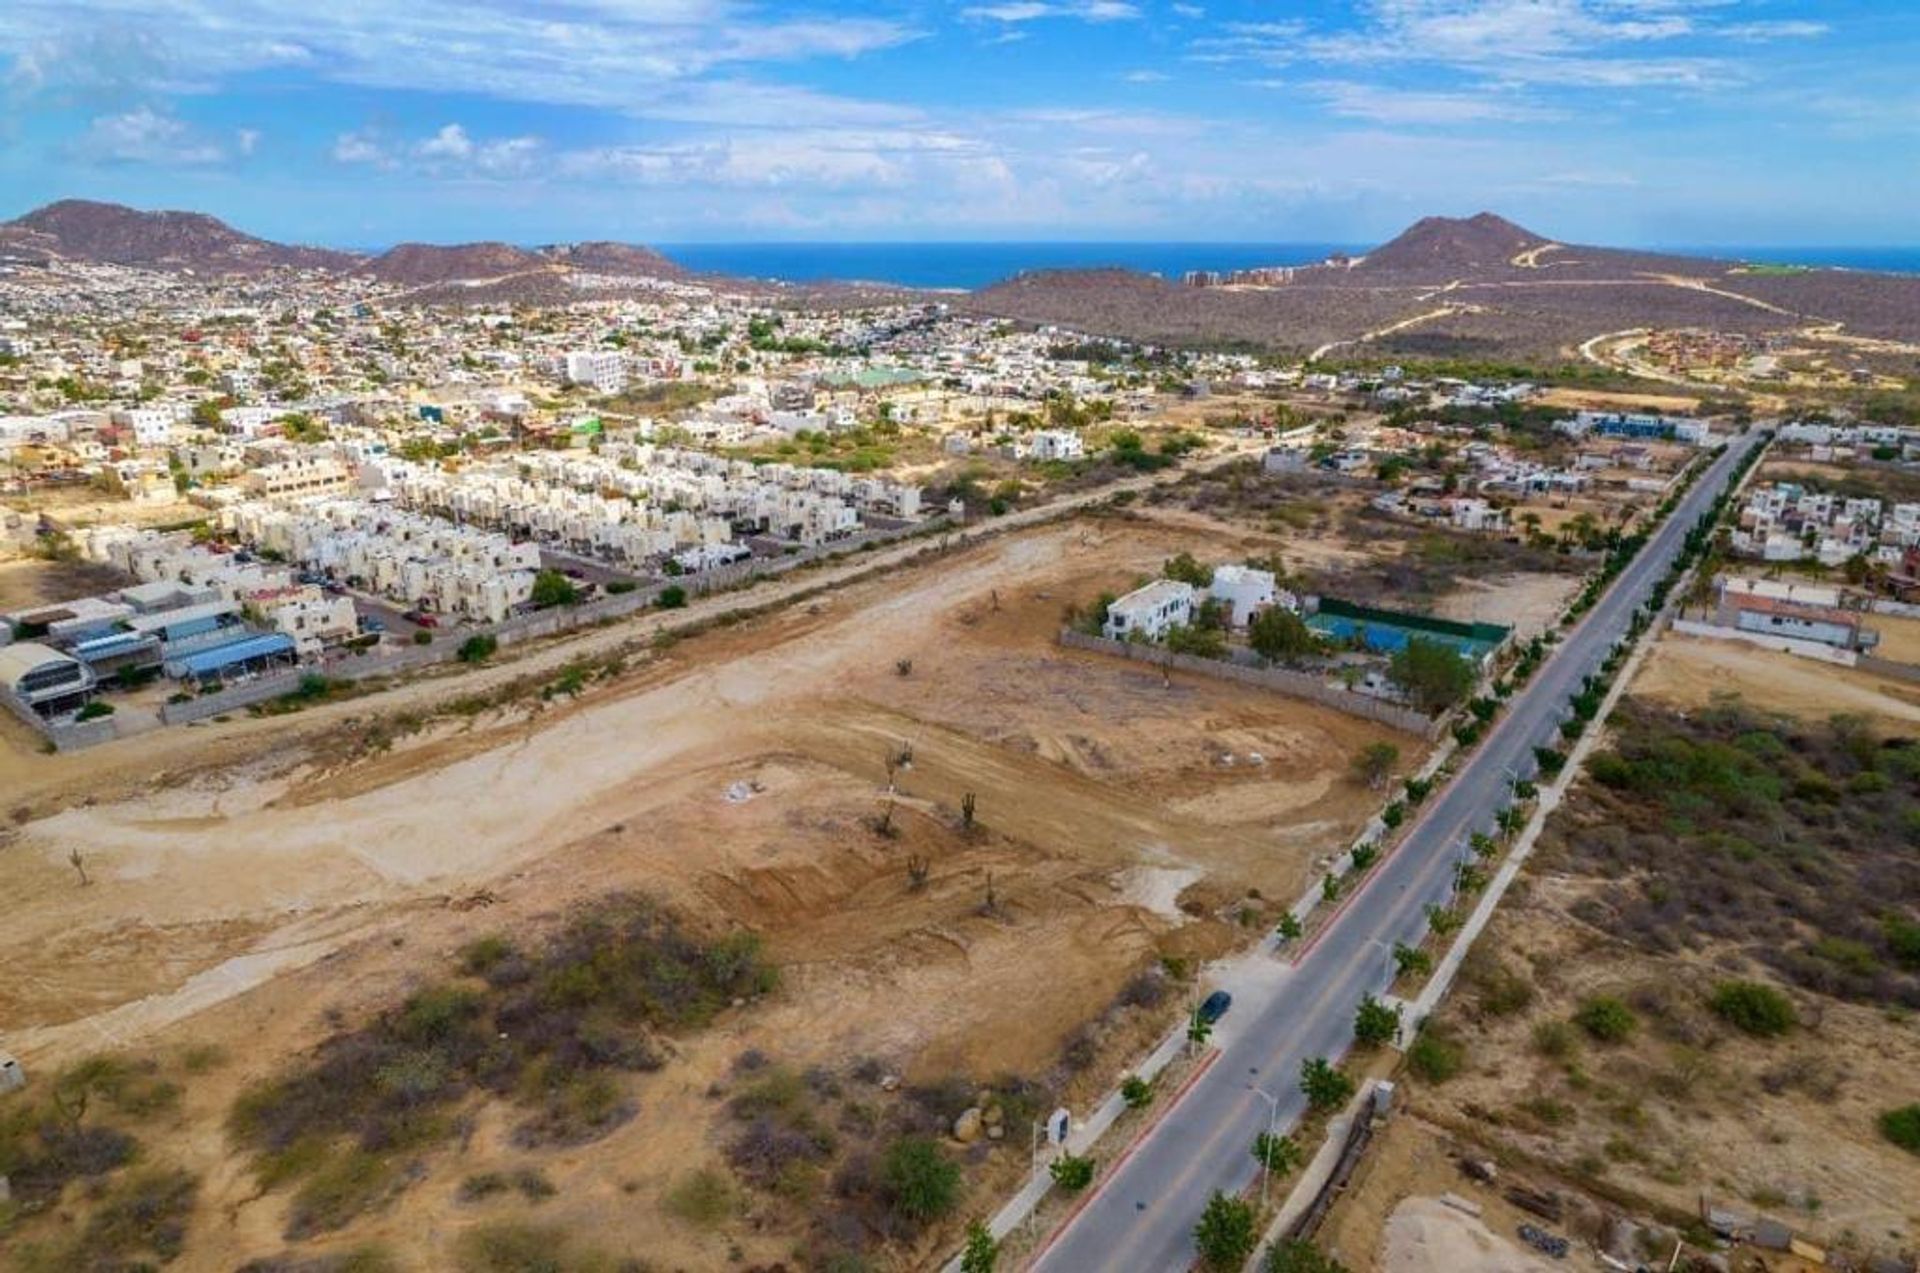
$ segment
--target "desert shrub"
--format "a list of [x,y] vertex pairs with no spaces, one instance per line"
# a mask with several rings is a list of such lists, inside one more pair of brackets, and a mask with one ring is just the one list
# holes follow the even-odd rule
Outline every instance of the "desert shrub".
[[398,1174],[389,1158],[359,1148],[332,1156],[306,1178],[294,1196],[288,1217],[287,1236],[296,1240],[337,1228],[390,1196],[399,1183]]
[[1709,1000],[1709,1005],[1715,1013],[1743,1032],[1759,1037],[1774,1037],[1785,1034],[1797,1024],[1797,1015],[1791,1001],[1775,988],[1751,981],[1728,981],[1718,984]]
[[1572,1027],[1568,1023],[1556,1020],[1545,1020],[1536,1024],[1532,1032],[1532,1046],[1540,1055],[1555,1059],[1563,1059],[1573,1054],[1577,1047],[1577,1038]]
[[1153,1097],[1152,1087],[1146,1080],[1137,1075],[1129,1075],[1121,1084],[1120,1092],[1126,1105],[1131,1108],[1140,1109],[1150,1103]]
[[656,599],[656,605],[661,609],[673,609],[684,608],[688,601],[688,595],[685,589],[678,585],[670,585],[660,591]]
[[667,1210],[674,1216],[700,1228],[713,1228],[738,1211],[741,1202],[732,1184],[720,1173],[707,1169],[700,1169],[680,1179],[668,1192],[665,1199]]
[[1435,1084],[1442,1083],[1456,1076],[1465,1064],[1465,1046],[1449,1031],[1437,1025],[1429,1025],[1423,1028],[1408,1050],[1406,1057],[1408,1067],[1417,1077]]
[[475,1202],[510,1191],[516,1191],[529,1201],[542,1201],[553,1196],[557,1191],[545,1175],[536,1168],[527,1167],[510,1172],[493,1171],[469,1175],[463,1180],[457,1194],[458,1199],[463,1202]]
[[1598,1041],[1610,1043],[1622,1042],[1632,1035],[1638,1024],[1636,1016],[1626,1003],[1616,997],[1603,995],[1591,997],[1583,1001],[1572,1018],[1588,1035]]
[[1887,1111],[1880,1116],[1878,1125],[1884,1137],[1892,1143],[1916,1155],[1920,1155],[1920,1102]]
[[1348,1273],[1347,1267],[1331,1257],[1322,1253],[1308,1241],[1297,1239],[1288,1239],[1277,1243],[1270,1249],[1263,1267],[1263,1273]]
[[485,989],[455,983],[427,986],[359,1028],[329,1037],[301,1066],[246,1091],[231,1110],[229,1127],[238,1142],[254,1152],[263,1189],[304,1180],[295,1205],[297,1227],[310,1230],[335,1226],[382,1197],[395,1177],[393,1155],[440,1140],[454,1127],[447,1109],[476,1090],[514,1096],[533,1108],[515,1134],[521,1144],[576,1143],[602,1135],[634,1112],[610,1071],[655,1069],[662,1062],[650,1038],[655,1029],[700,1025],[733,998],[770,989],[775,975],[748,933],[703,942],[683,929],[675,917],[645,898],[620,894],[582,909],[558,929],[537,954],[524,955],[498,938],[477,941],[461,952],[461,968],[487,977]]
[[134,1171],[114,1185],[75,1236],[51,1245],[28,1247],[20,1253],[22,1270],[109,1270],[114,1272],[147,1269],[172,1261],[181,1254],[198,1187],[198,1178],[181,1170],[153,1167]]
[[934,1140],[921,1137],[909,1137],[897,1141],[887,1149],[882,1159],[881,1178],[890,1206],[895,1213],[912,1221],[922,1223],[937,1219],[949,1212],[957,1201],[960,1182],[960,1168]]
[[582,1248],[570,1232],[560,1226],[511,1221],[502,1221],[469,1230],[455,1242],[454,1264],[459,1273],[613,1273],[622,1266],[597,1251]]

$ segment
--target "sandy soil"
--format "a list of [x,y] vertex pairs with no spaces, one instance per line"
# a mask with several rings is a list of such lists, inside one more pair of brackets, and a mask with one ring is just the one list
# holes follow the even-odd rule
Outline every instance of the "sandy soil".
[[1839,713],[1857,713],[1906,732],[1920,722],[1920,685],[1816,661],[1739,642],[1666,633],[1642,666],[1632,692],[1653,701],[1687,710],[1707,705],[1718,696],[1733,695],[1766,711],[1780,712],[1808,719],[1823,719]]
[[1877,657],[1896,662],[1920,665],[1920,619],[1882,614],[1864,615],[1865,626],[1879,634],[1880,640],[1872,652]]
[[[1505,1201],[1498,1190],[1470,1180],[1457,1165],[1463,1148],[1442,1130],[1404,1109],[1397,1111],[1370,1145],[1348,1187],[1331,1209],[1316,1242],[1357,1273],[1453,1273],[1457,1270],[1498,1270],[1504,1273],[1531,1273],[1544,1268],[1598,1268],[1598,1264],[1579,1246],[1565,1263],[1552,1264],[1532,1254],[1511,1238],[1520,1222],[1543,1223]],[[1481,1207],[1478,1219],[1439,1202],[1447,1193]],[[1501,1185],[1527,1177],[1509,1170]],[[1541,1225],[1565,1236],[1565,1228]]]
[[1437,1198],[1411,1197],[1400,1203],[1386,1221],[1378,1267],[1384,1273],[1447,1273],[1452,1270],[1474,1269],[1478,1273],[1543,1273],[1555,1265],[1527,1254],[1517,1245],[1489,1229],[1483,1221],[1451,1207]]
[[1534,401],[1546,406],[1576,409],[1612,410],[1689,413],[1698,407],[1699,399],[1695,396],[1615,392],[1553,387]]
[[1469,622],[1493,622],[1513,627],[1522,641],[1556,624],[1582,583],[1576,575],[1522,572],[1479,580],[1463,580],[1453,593],[1439,599],[1432,610],[1438,617]]
[[[97,770],[19,768],[8,783],[24,802],[0,851],[9,880],[0,1008],[9,1046],[36,1072],[96,1049],[222,1043],[235,1060],[219,1074],[194,1079],[172,1151],[208,1180],[189,1255],[194,1267],[225,1268],[277,1248],[285,1195],[261,1197],[217,1130],[232,1095],[326,1033],[441,971],[460,944],[488,931],[535,932],[572,902],[631,887],[664,897],[705,923],[762,931],[786,976],[778,997],[680,1042],[674,1065],[635,1081],[641,1116],[604,1142],[537,1156],[561,1193],[538,1214],[689,1268],[721,1263],[725,1243],[663,1218],[658,1197],[672,1178],[715,1157],[707,1089],[744,1047],[803,1063],[877,1054],[910,1076],[1036,1072],[1158,952],[1211,957],[1242,937],[1226,923],[1181,909],[1192,897],[1293,896],[1317,858],[1351,836],[1373,798],[1343,777],[1352,754],[1387,731],[1313,705],[1059,649],[1050,642],[1065,607],[1153,567],[1196,535],[1116,520],[1039,529],[845,589],[830,598],[678,644],[579,700],[493,713],[406,736],[390,750],[342,759],[371,718],[331,715],[323,728],[250,720],[210,742],[188,729],[101,754]],[[382,1238],[428,1268],[478,1212],[452,1199],[465,1173],[518,1162],[494,1113],[395,1207],[340,1239]],[[755,1259],[784,1254],[777,1228],[741,1239]],[[980,831],[962,833],[956,812],[964,793],[978,793]],[[885,758],[909,743],[914,757],[888,796]],[[61,799],[37,799],[34,772],[60,773]],[[930,861],[927,887],[908,889],[908,855]],[[898,836],[887,840],[868,824],[891,801]],[[92,883],[82,888],[68,856],[78,850]],[[979,914],[990,883],[1000,913]]]

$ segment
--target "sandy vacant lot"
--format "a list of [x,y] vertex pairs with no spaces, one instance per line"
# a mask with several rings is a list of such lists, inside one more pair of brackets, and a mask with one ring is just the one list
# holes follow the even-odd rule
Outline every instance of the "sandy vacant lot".
[[[36,1072],[106,1047],[177,1056],[188,1043],[221,1045],[229,1063],[190,1082],[170,1151],[206,1181],[188,1255],[194,1267],[227,1268],[278,1248],[286,1198],[260,1192],[219,1131],[232,1095],[323,1036],[440,973],[461,944],[493,931],[531,940],[571,904],[626,887],[661,897],[707,925],[759,930],[785,975],[779,995],[678,1044],[672,1065],[633,1081],[640,1114],[601,1143],[540,1156],[560,1194],[539,1215],[694,1268],[721,1262],[726,1243],[664,1218],[659,1198],[671,1180],[716,1155],[707,1090],[748,1047],[799,1065],[873,1055],[910,1078],[1040,1072],[1137,970],[1164,954],[1208,958],[1244,938],[1230,918],[1249,894],[1292,898],[1318,858],[1346,843],[1376,798],[1345,777],[1353,753],[1390,736],[1413,763],[1420,743],[1314,705],[1056,648],[1051,639],[1067,604],[1128,583],[1178,549],[1210,550],[1193,531],[1096,520],[1037,530],[843,590],[828,599],[677,644],[589,691],[437,723],[379,751],[352,746],[377,723],[378,699],[357,722],[278,741],[204,772],[187,763],[194,733],[173,730],[161,745],[177,777],[133,795],[111,794],[130,761],[104,753],[101,799],[70,790],[58,811],[23,810],[0,853],[10,880],[0,952],[6,1043]],[[330,1244],[374,1236],[428,1268],[473,1213],[452,1198],[463,1175],[516,1162],[499,1119],[483,1115],[473,1135],[393,1207]],[[755,1259],[785,1254],[773,1232],[734,1236]],[[974,792],[981,829],[962,832],[957,809]],[[912,750],[889,795],[886,759]],[[909,888],[908,860],[929,864],[925,887]],[[82,888],[69,858],[78,852],[92,882]],[[894,835],[872,829],[891,805]]]
[[1736,696],[1756,709],[1820,720],[1842,712],[1863,715],[1905,732],[1920,724],[1920,685],[1833,665],[1732,640],[1665,634],[1644,664],[1633,686],[1634,694],[1662,704],[1685,709],[1703,707],[1719,696]]

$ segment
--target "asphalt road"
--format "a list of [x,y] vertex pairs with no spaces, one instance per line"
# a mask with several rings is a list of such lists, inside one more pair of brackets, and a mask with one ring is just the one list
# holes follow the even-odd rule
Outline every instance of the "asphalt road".
[[1470,832],[1493,829],[1494,814],[1508,799],[1512,778],[1532,776],[1534,747],[1554,740],[1571,696],[1625,633],[1634,612],[1680,551],[1685,534],[1724,486],[1734,466],[1756,439],[1743,435],[1704,473],[1652,540],[1550,658],[1391,856],[1370,876],[1294,967],[1262,985],[1258,995],[1239,989],[1232,1009],[1215,1030],[1218,1060],[1132,1152],[1032,1267],[1054,1273],[1123,1269],[1157,1273],[1188,1268],[1195,1257],[1191,1229],[1213,1191],[1239,1192],[1255,1180],[1252,1140],[1269,1124],[1270,1107],[1260,1088],[1277,1100],[1280,1126],[1289,1126],[1305,1108],[1297,1083],[1303,1061],[1316,1056],[1338,1057],[1351,1045],[1354,1009],[1366,993],[1383,994],[1392,981],[1391,951],[1396,941],[1414,942],[1425,929],[1424,907],[1447,899]]

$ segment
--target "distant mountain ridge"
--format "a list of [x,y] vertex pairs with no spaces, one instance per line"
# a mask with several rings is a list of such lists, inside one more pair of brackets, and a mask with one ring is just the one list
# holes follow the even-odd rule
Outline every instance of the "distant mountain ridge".
[[401,286],[426,289],[446,285],[504,287],[513,279],[530,284],[542,298],[566,294],[565,275],[576,272],[635,278],[676,278],[686,272],[650,247],[603,241],[524,248],[497,241],[447,245],[405,242],[377,255],[284,244],[246,234],[208,214],[182,211],[148,211],[112,203],[73,199],[48,204],[0,225],[0,249],[14,254],[206,274],[252,274],[276,268],[311,269],[346,275],[363,274]]
[[226,273],[250,273],[269,268],[349,270],[361,259],[355,255],[328,249],[286,245],[248,235],[207,214],[181,211],[143,211],[117,204],[71,199],[48,204],[0,226],[6,244],[66,258],[167,270]]

